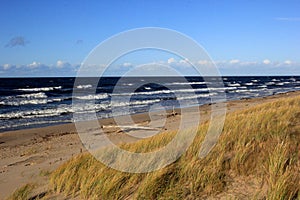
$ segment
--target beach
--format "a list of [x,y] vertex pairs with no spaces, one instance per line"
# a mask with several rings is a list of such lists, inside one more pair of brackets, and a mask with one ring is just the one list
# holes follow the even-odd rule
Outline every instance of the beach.
[[[48,184],[49,180],[48,175],[59,166],[74,156],[86,151],[80,139],[73,123],[67,124],[38,128],[4,132],[0,134],[0,189],[1,187],[0,199],[6,198],[18,188],[28,183],[33,183],[37,185],[34,191],[38,194],[48,191]],[[157,123],[156,131],[176,130],[180,121],[180,110],[176,109],[165,112],[159,111],[153,114],[151,120],[151,129],[144,128],[149,124],[150,118],[148,113],[144,113],[132,115],[133,121],[138,125],[137,128],[129,128],[125,126],[126,130],[126,134],[116,125],[113,119],[104,119],[99,121],[104,132],[116,145],[120,143],[135,142],[137,139],[131,135],[136,135],[148,137],[147,131],[152,132]],[[227,102],[227,113],[245,109],[260,104],[288,97],[299,96],[300,92],[292,92],[265,97],[247,99],[235,100]],[[201,123],[205,121],[209,120],[211,106],[208,104],[199,107]],[[189,120],[193,125],[196,112],[193,112],[193,109],[189,109]],[[166,118],[165,126],[161,126],[161,120]],[[190,128],[190,123],[185,123],[183,128]],[[89,122],[84,122],[84,124],[88,132]]]

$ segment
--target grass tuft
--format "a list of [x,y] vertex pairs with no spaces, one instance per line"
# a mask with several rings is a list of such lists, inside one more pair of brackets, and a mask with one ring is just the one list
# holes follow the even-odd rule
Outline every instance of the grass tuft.
[[32,192],[35,186],[32,184],[27,184],[23,186],[15,191],[8,199],[9,200],[25,200],[30,198],[32,194]]
[[[79,195],[83,199],[198,199],[219,196],[243,198],[282,199],[296,199],[300,197],[300,161],[299,157],[300,141],[300,96],[275,101],[232,113],[227,116],[223,132],[217,144],[207,157],[198,159],[198,153],[208,127],[208,123],[204,123],[197,130],[197,134],[191,146],[177,161],[162,169],[151,173],[135,174],[121,172],[111,169],[100,163],[89,154],[83,154],[73,158],[61,166],[51,174],[51,184],[53,191],[62,192],[68,195]],[[160,148],[167,144],[174,136],[175,132],[165,132],[153,137],[131,144],[124,144],[120,147],[133,152],[149,152]],[[249,191],[243,190],[232,192],[231,187],[236,180],[242,180],[241,176],[261,181],[261,186],[254,186],[244,181],[245,186]],[[242,192],[244,196],[238,196]]]

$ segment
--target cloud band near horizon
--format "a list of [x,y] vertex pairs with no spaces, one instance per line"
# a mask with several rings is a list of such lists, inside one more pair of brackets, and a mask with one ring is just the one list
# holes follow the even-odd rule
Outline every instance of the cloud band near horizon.
[[[237,59],[218,61],[210,61],[206,60],[192,61],[170,58],[164,61],[151,62],[152,65],[157,63],[158,64],[168,65],[176,70],[181,74],[185,76],[190,76],[196,73],[192,65],[203,67],[209,67],[215,64],[222,75],[287,75],[300,75],[300,63],[291,60],[279,61],[272,61],[268,59],[265,59],[261,61],[241,61]],[[40,77],[53,76],[76,76],[77,72],[80,68],[80,64],[73,64],[60,60],[58,60],[55,64],[49,65],[44,64],[35,61],[29,64],[24,65],[4,64],[0,65],[0,77],[35,77],[42,76]],[[116,64],[109,67],[106,73],[107,76],[119,76],[139,65],[129,62],[125,62],[121,64]],[[98,68],[99,69],[104,66],[100,64],[92,67],[90,72],[86,72],[87,76],[95,76]],[[164,76],[165,74],[155,73],[159,76]],[[145,73],[140,76],[147,75],[146,71]]]

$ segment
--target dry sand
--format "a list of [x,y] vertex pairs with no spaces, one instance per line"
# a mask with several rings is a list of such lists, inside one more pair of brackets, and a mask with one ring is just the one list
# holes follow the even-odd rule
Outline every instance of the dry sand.
[[[42,193],[48,190],[49,173],[54,170],[60,165],[73,156],[85,151],[86,150],[81,141],[74,123],[67,124],[42,128],[28,129],[0,133],[0,199],[5,199],[14,191],[18,188],[28,183],[32,183],[36,185],[35,193]],[[129,142],[133,142],[137,140],[136,136],[141,138],[150,136],[159,132],[166,130],[177,130],[180,124],[181,112],[177,108],[173,114],[173,111],[151,113],[151,116],[147,113],[133,115],[132,118],[137,126],[130,126],[125,124],[120,127],[116,126],[114,119],[107,119],[99,120],[99,124],[102,126],[102,130],[114,143]],[[279,98],[285,98],[291,96],[298,96],[300,92],[289,92],[291,93],[282,94],[261,98],[247,99],[231,101],[227,102],[227,113],[247,108],[259,104],[273,101]],[[189,109],[187,121],[183,124],[183,128],[189,128],[195,124],[195,119],[197,119],[199,114],[196,109],[199,109],[201,122],[208,120],[210,116],[211,105],[204,105],[199,107],[194,107],[194,109]],[[95,131],[95,135],[99,135],[103,138],[103,135],[99,134],[99,130],[91,129],[89,122],[85,122],[82,127],[85,127],[85,131],[90,133]],[[122,117],[118,118],[122,122]],[[54,197],[59,199],[62,197]]]

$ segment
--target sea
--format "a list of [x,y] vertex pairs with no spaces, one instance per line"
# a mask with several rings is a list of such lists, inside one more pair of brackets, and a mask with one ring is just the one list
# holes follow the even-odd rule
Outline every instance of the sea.
[[30,128],[41,127],[73,122],[74,120],[73,116],[75,112],[85,114],[81,121],[89,120],[87,113],[95,113],[98,119],[112,117],[120,115],[132,114],[153,111],[163,109],[168,109],[206,104],[211,103],[213,98],[221,93],[226,95],[226,101],[239,99],[261,97],[293,91],[300,90],[300,76],[273,76],[231,77],[220,77],[222,84],[212,88],[210,82],[216,81],[216,77],[186,77],[182,78],[174,77],[125,77],[79,78],[70,77],[58,78],[0,78],[0,132]]

